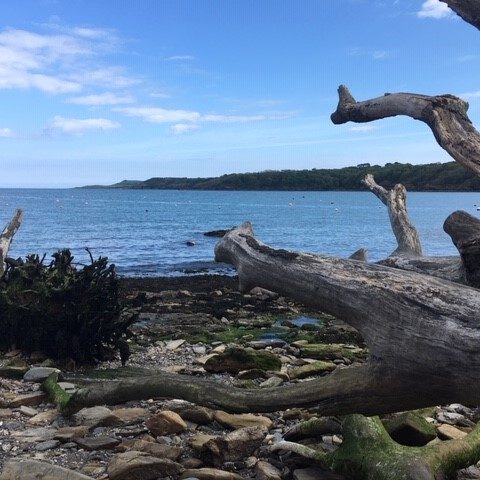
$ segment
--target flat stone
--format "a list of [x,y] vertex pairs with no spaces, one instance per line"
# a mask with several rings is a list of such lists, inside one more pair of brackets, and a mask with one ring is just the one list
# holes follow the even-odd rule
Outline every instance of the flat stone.
[[76,385],[72,383],[68,382],[58,382],[58,386],[64,390],[74,390],[76,389]]
[[89,451],[102,450],[109,450],[114,448],[120,444],[120,440],[116,438],[112,437],[104,436],[99,436],[97,437],[93,437],[75,438],[74,441],[77,445],[84,449]]
[[48,424],[52,423],[55,418],[59,415],[59,412],[55,409],[51,409],[53,410],[49,410],[42,412],[39,413],[33,417],[29,419],[28,423],[35,425]]
[[8,406],[13,408],[22,406],[36,406],[46,401],[48,396],[43,392],[40,391],[16,396],[8,402]]
[[168,445],[139,439],[135,439],[131,440],[124,440],[118,448],[125,449],[125,451],[132,450],[144,452],[155,457],[166,458],[175,461],[179,458],[182,452],[182,448],[177,446]]
[[170,351],[174,351],[175,350],[185,343],[187,341],[184,339],[180,339],[176,340],[172,340],[167,343],[165,348]]
[[179,433],[187,429],[187,425],[183,419],[176,413],[168,410],[165,410],[158,413],[146,421],[146,425],[149,430],[152,434],[156,436],[160,436],[174,434]]
[[257,462],[255,470],[258,480],[282,480],[281,471],[269,463],[264,461]]
[[28,429],[13,433],[12,436],[13,437],[20,442],[29,443],[36,443],[51,440],[56,436],[57,430],[53,428],[47,427],[36,428]]
[[179,414],[183,420],[194,423],[198,425],[204,425],[209,423],[213,421],[213,411],[207,408],[203,407],[181,400],[172,400],[163,405],[165,409],[173,411]]
[[7,408],[0,408],[0,420],[11,418],[14,416],[13,412],[11,409]]
[[235,429],[247,427],[263,427],[269,429],[272,427],[273,423],[271,419],[267,417],[256,415],[250,413],[244,414],[230,414],[220,410],[214,411],[214,419],[222,425]]
[[29,417],[33,417],[37,415],[39,413],[36,409],[22,405],[19,409],[20,413],[24,415]]
[[113,414],[120,419],[123,425],[131,425],[140,423],[144,421],[148,415],[147,410],[142,408],[121,408],[119,409],[113,410]]
[[261,445],[266,435],[267,429],[258,427],[249,427],[245,428],[241,428],[231,432],[226,435],[217,436],[204,444],[203,449],[203,453],[207,459],[215,466],[219,466],[228,461],[237,461],[249,456]]
[[192,448],[197,451],[200,451],[207,442],[215,438],[217,438],[213,435],[202,433],[197,433],[189,439],[189,443]]
[[49,367],[32,367],[27,371],[23,377],[23,380],[27,382],[34,382],[39,383],[43,382],[47,377],[53,373],[60,373],[60,369]]
[[57,430],[53,438],[61,441],[62,442],[69,442],[75,438],[82,437],[88,433],[89,428],[85,426],[78,426],[74,427],[64,427]]
[[278,376],[272,376],[266,380],[261,383],[260,383],[259,387],[262,388],[274,388],[279,386],[283,384],[284,380]]
[[217,469],[211,468],[199,468],[195,469],[189,469],[184,471],[180,478],[185,480],[191,478],[189,479],[208,480],[241,480],[244,478],[239,475],[235,473]]
[[451,425],[447,424],[442,424],[437,427],[437,433],[440,438],[445,440],[456,439],[460,439],[466,437],[467,433]]
[[52,439],[54,440],[50,440],[38,443],[35,447],[35,450],[41,452],[49,450],[56,448],[60,445],[60,440],[56,440]]
[[94,428],[100,426],[120,426],[122,423],[118,417],[108,408],[101,406],[94,406],[96,407],[84,408],[72,416],[73,425],[82,425]]
[[11,460],[6,463],[0,476],[0,480],[93,480],[93,478],[82,474],[75,471],[66,469],[58,466],[47,463],[34,460]]
[[175,477],[182,473],[184,469],[181,465],[168,459],[155,457],[142,452],[134,451],[127,452],[118,454],[112,458],[108,466],[107,472],[110,480],[155,480],[160,477]]

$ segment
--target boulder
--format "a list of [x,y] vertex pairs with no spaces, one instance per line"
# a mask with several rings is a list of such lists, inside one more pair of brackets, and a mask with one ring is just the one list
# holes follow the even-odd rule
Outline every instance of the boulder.
[[225,352],[211,357],[205,362],[204,369],[209,372],[226,372],[236,374],[243,370],[258,369],[266,371],[276,371],[281,369],[281,361],[277,356],[267,351],[262,350],[258,351],[250,348],[234,347],[230,347],[225,350]]
[[111,410],[106,407],[100,406],[94,406],[96,407],[84,408],[72,416],[73,425],[81,425],[93,428],[100,426],[120,426],[122,422]]
[[175,477],[182,473],[185,469],[181,465],[168,459],[155,457],[143,452],[135,451],[129,451],[127,452],[118,454],[111,459],[107,470],[110,480],[155,480],[160,477]]
[[217,436],[204,444],[202,452],[205,457],[209,461],[215,466],[219,466],[228,461],[237,461],[249,456],[261,445],[266,435],[266,429],[258,427],[248,427],[235,430],[225,435]]
[[282,480],[281,471],[269,463],[265,461],[258,461],[255,468],[256,475],[258,480]]
[[155,457],[170,459],[170,460],[175,461],[179,458],[182,452],[181,448],[177,446],[168,445],[139,439],[124,440],[118,448],[126,451],[133,450],[137,451],[144,452]]
[[243,480],[243,477],[235,473],[217,469],[211,468],[197,468],[195,469],[189,469],[184,471],[180,478],[184,479],[191,478],[189,479],[208,480]]
[[333,362],[319,361],[315,361],[315,362],[298,367],[291,370],[289,372],[290,379],[301,379],[313,376],[321,375],[335,370],[336,366]]
[[148,429],[153,435],[157,436],[161,436],[179,433],[187,429],[187,425],[183,419],[176,413],[169,410],[165,410],[158,413],[146,421],[146,425]]
[[70,470],[54,465],[34,460],[11,460],[6,463],[0,476],[0,480],[93,480],[92,478],[72,470]]
[[436,437],[435,427],[424,418],[415,412],[407,412],[382,420],[385,428],[393,440],[403,445],[410,446],[421,446],[425,445]]
[[96,437],[75,438],[74,441],[79,447],[84,449],[88,451],[105,450],[109,450],[114,448],[121,443],[119,439],[113,437],[103,436]]
[[60,373],[60,369],[49,367],[32,367],[24,374],[23,379],[24,381],[29,382],[41,383],[53,373]]

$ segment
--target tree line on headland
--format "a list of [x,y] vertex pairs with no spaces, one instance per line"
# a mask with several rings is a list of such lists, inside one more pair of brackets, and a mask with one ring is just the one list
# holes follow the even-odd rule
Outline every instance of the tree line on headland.
[[455,162],[416,165],[394,162],[383,166],[366,164],[336,169],[284,170],[278,171],[270,170],[254,173],[227,174],[218,177],[202,178],[194,178],[154,177],[144,181],[135,181],[127,180],[108,186],[88,186],[83,188],[159,189],[198,190],[294,190],[299,191],[352,190],[363,190],[361,181],[367,173],[373,174],[376,180],[388,189],[401,182],[409,191],[480,191],[480,178]]

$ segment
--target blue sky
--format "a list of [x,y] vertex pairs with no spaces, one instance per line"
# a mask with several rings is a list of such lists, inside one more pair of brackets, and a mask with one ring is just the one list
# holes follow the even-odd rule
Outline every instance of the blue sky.
[[477,125],[480,117],[480,37],[478,31],[458,18],[439,0],[142,0],[134,1],[52,0],[18,0],[14,2],[2,1],[0,32],[0,187],[65,187],[162,176],[214,176],[226,173],[274,169],[333,168],[367,162],[381,164],[396,162],[424,163],[450,160],[424,124],[402,117],[366,124],[332,125],[329,118],[337,103],[336,88],[344,82],[358,100],[379,96],[386,92],[407,91],[428,94],[453,93],[470,101],[470,117]]

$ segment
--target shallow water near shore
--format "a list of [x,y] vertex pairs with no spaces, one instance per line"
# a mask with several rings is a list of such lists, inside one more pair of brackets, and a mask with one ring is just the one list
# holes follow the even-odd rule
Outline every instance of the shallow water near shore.
[[[368,248],[370,260],[377,260],[389,254],[395,247],[395,240],[391,231],[386,209],[373,194],[366,192],[281,192],[267,191],[257,192],[137,190],[41,189],[0,189],[4,223],[17,207],[25,210],[24,221],[12,244],[11,256],[16,257],[34,253],[51,255],[58,248],[70,248],[79,262],[89,262],[84,248],[89,247],[95,256],[107,256],[116,264],[119,273],[126,276],[188,275],[198,273],[232,273],[228,266],[215,264],[213,251],[217,238],[205,237],[203,233],[212,230],[229,228],[248,220],[252,221],[257,237],[264,242],[280,248],[342,256],[348,256],[359,248]],[[461,193],[413,192],[408,194],[408,207],[410,215],[420,231],[425,255],[452,255],[457,253],[448,235],[443,232],[442,226],[445,219],[453,211],[462,209],[478,217],[476,204],[480,205],[480,193]],[[186,241],[193,241],[195,246],[187,246]]]

